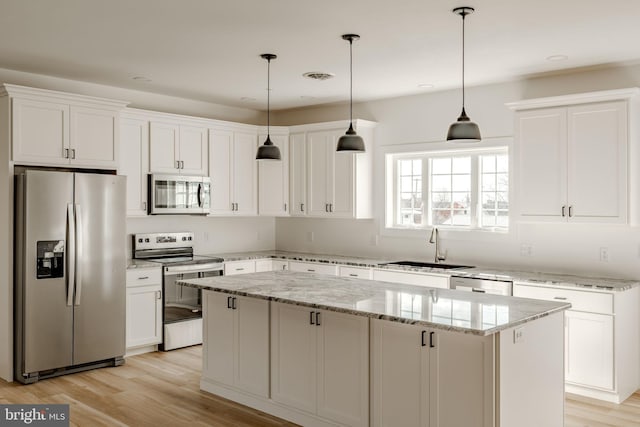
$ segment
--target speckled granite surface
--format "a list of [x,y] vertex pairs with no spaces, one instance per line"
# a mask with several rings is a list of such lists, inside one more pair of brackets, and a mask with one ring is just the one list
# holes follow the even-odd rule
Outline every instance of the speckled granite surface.
[[602,291],[624,291],[640,285],[640,281],[608,278],[598,278],[537,272],[531,272],[500,270],[480,267],[460,269],[448,269],[391,265],[383,265],[395,260],[386,260],[333,255],[315,254],[271,250],[265,251],[218,254],[210,255],[220,257],[227,261],[268,258],[294,260],[378,268],[402,271],[445,274],[461,277],[473,277],[485,279],[527,282],[538,285],[545,286],[577,287]]
[[143,268],[154,267],[161,267],[161,264],[159,263],[144,260],[136,259],[128,259],[127,262],[127,269]]
[[507,329],[568,308],[571,304],[493,295],[470,293],[445,289],[439,289],[343,277],[284,271],[228,276],[222,276],[188,280],[178,282],[187,286],[286,303],[412,324],[418,324],[433,328],[485,336]]

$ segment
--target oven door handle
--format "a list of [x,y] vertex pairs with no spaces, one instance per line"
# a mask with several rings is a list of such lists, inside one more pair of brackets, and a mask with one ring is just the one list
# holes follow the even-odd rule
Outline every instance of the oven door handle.
[[170,275],[181,274],[195,273],[215,271],[223,271],[223,263],[217,263],[213,264],[186,265],[178,266],[164,266],[164,276]]

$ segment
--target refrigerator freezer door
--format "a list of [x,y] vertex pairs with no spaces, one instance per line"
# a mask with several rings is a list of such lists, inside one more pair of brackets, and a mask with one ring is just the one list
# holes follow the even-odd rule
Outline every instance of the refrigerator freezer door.
[[74,300],[74,343],[73,364],[77,365],[122,356],[125,352],[125,325],[126,293],[125,282],[126,260],[126,230],[125,223],[126,201],[126,177],[111,175],[100,175],[75,173],[75,208],[77,229],[76,296]]
[[[30,170],[18,178],[16,216],[16,263],[17,267],[16,282],[16,375],[48,370],[72,365],[73,325],[73,307],[67,305],[69,255],[68,244],[62,248],[54,243],[52,251],[44,250],[51,245],[42,242],[68,242],[68,228],[67,205],[73,203],[73,174],[60,172],[49,172]],[[38,279],[38,262],[55,263],[62,249],[63,269],[61,277],[52,277],[60,274],[41,274]],[[38,257],[38,246],[42,253]]]

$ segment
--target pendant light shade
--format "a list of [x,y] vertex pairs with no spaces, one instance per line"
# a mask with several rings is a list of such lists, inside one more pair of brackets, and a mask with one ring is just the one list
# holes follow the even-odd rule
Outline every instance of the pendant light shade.
[[363,139],[357,134],[353,128],[353,114],[352,116],[353,108],[352,106],[353,102],[353,98],[352,94],[353,90],[353,66],[352,46],[354,40],[358,40],[361,36],[354,34],[347,34],[342,35],[342,39],[349,41],[350,49],[350,123],[349,128],[345,134],[338,139],[336,151],[339,152],[365,152],[365,145]]
[[256,160],[281,160],[281,156],[279,148],[270,140],[270,61],[278,57],[274,54],[263,54],[259,56],[268,61],[268,70],[267,74],[268,78],[267,97],[268,102],[267,117],[267,136],[265,142],[257,149]]
[[464,23],[466,15],[473,13],[474,9],[470,7],[460,7],[453,9],[453,13],[460,15],[462,18],[462,111],[456,122],[450,125],[447,135],[447,141],[458,142],[478,142],[482,139],[478,125],[470,120],[465,111],[465,70],[464,66],[465,62],[465,40]]

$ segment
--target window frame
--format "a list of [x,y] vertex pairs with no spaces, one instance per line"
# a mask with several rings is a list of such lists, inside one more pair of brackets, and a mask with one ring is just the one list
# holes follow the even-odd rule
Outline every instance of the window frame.
[[[384,207],[384,219],[381,223],[381,233],[387,235],[403,235],[421,233],[434,227],[432,223],[431,170],[431,159],[439,157],[471,157],[470,174],[470,226],[435,225],[446,232],[478,232],[482,234],[502,235],[510,234],[514,224],[512,219],[515,208],[513,201],[513,177],[514,173],[511,144],[505,142],[505,138],[498,138],[499,143],[483,147],[451,149],[413,150],[393,150],[393,146],[386,147],[383,152],[386,188],[383,201]],[[481,155],[495,155],[504,154],[508,155],[508,199],[509,203],[507,227],[493,226],[480,226],[481,218],[482,178]],[[403,225],[398,223],[398,212],[400,203],[398,182],[399,178],[399,160],[422,159],[422,196],[423,206],[422,225],[418,226]],[[391,196],[393,201],[388,202]]]

